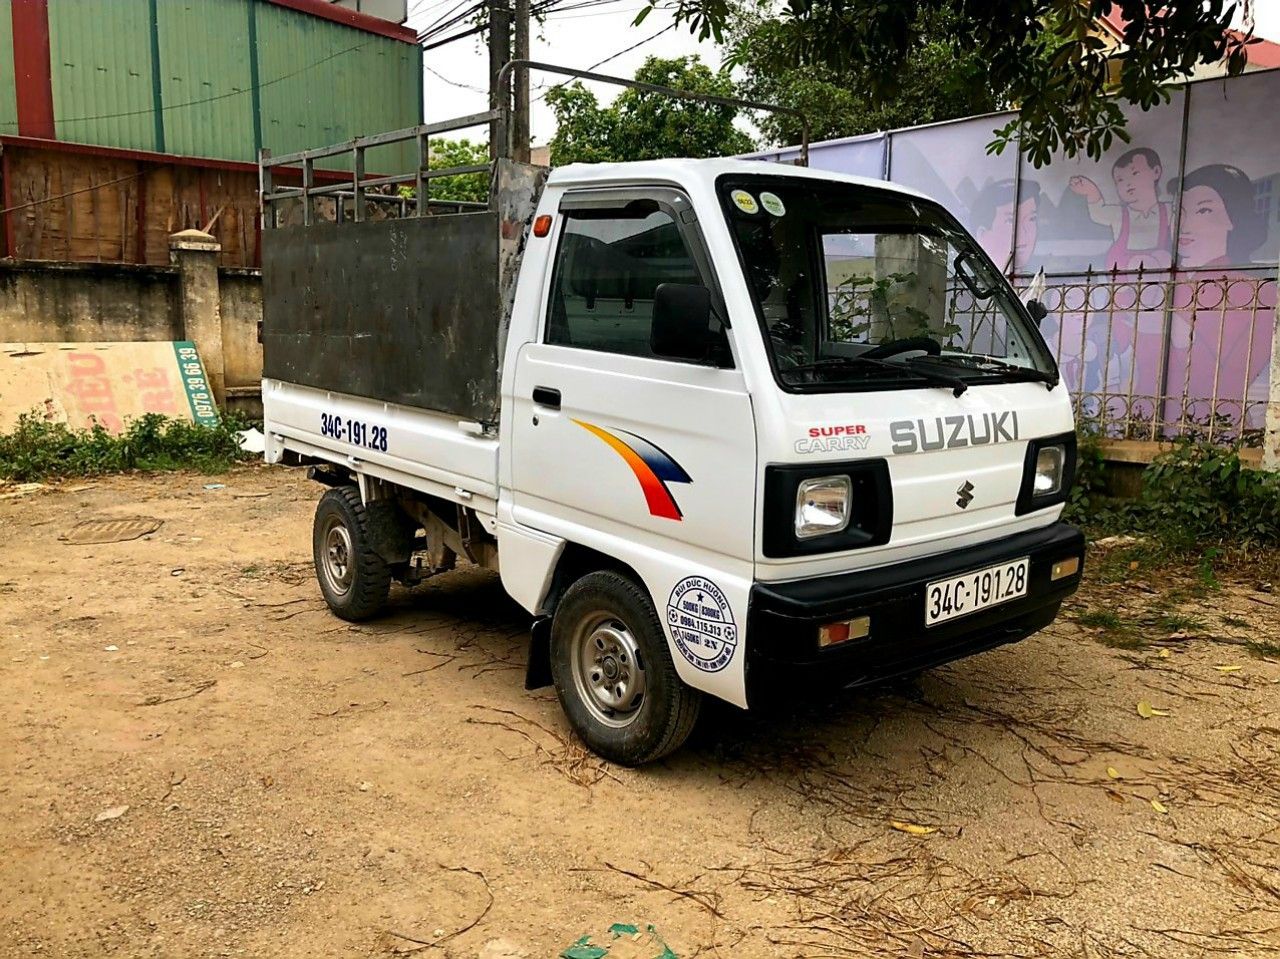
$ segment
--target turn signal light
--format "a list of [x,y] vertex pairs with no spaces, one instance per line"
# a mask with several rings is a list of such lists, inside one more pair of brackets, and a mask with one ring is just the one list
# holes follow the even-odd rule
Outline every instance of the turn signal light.
[[1072,557],[1072,558],[1054,563],[1051,570],[1051,581],[1056,581],[1076,574],[1080,568],[1080,557]]
[[870,627],[870,616],[863,616],[851,620],[831,623],[819,627],[819,645],[824,648],[855,639],[864,638],[869,635]]
[[534,222],[533,229],[533,235],[539,238],[546,237],[550,231],[552,220],[551,215],[544,214],[537,217]]

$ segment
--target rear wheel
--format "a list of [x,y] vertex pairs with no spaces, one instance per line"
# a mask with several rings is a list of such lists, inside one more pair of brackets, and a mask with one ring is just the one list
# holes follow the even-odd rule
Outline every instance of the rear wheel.
[[691,732],[699,711],[702,695],[684,684],[677,676],[660,621],[646,592],[630,578],[614,571],[598,571],[583,576],[568,589],[556,608],[552,626],[551,653],[553,677],[559,700],[576,733],[594,752],[611,761],[631,767],[655,760],[679,748]]
[[317,506],[313,529],[313,557],[317,578],[326,603],[337,616],[350,621],[364,620],[376,615],[384,606],[388,597],[391,579],[391,567],[372,549],[368,529],[367,514],[356,486],[344,486],[327,489]]

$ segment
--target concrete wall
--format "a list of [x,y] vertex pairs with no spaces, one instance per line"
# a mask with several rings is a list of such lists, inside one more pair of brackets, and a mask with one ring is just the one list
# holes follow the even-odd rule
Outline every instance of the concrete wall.
[[29,261],[0,265],[0,341],[67,342],[169,340],[183,339],[178,304],[178,269],[167,267],[58,263]]
[[224,365],[226,385],[233,392],[244,388],[259,389],[262,373],[262,346],[258,339],[258,330],[262,315],[262,283],[260,271],[244,269],[219,269],[219,288],[222,324]]
[[[88,342],[197,340],[191,318],[184,315],[180,266],[146,266],[28,261],[0,261],[0,342]],[[261,274],[257,270],[225,268],[217,272],[218,303],[221,319],[222,379],[226,386],[226,402],[251,415],[261,414],[258,393],[262,367],[262,350],[257,338],[262,309]],[[201,355],[208,368],[210,357]],[[213,380],[215,371],[206,369]]]

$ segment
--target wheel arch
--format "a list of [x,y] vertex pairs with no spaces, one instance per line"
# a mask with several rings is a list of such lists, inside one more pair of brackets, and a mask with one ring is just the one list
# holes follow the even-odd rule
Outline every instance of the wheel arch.
[[617,572],[631,579],[647,591],[644,580],[634,568],[626,562],[595,549],[572,541],[567,541],[551,577],[550,587],[544,605],[548,614],[552,614],[557,601],[574,581],[591,572],[609,570]]
[[552,686],[550,655],[551,623],[557,603],[571,585],[586,574],[597,571],[611,570],[627,577],[647,592],[645,581],[631,565],[615,557],[573,541],[566,541],[561,551],[551,575],[547,592],[540,605],[540,611],[533,625],[527,665],[525,687],[530,690]]

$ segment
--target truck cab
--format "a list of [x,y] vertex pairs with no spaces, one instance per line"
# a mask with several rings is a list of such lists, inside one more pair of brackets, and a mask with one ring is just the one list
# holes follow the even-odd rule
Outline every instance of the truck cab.
[[[1051,622],[1083,572],[1083,537],[1059,518],[1073,478],[1076,450],[1071,402],[1036,323],[992,262],[946,209],[921,194],[878,181],[742,160],[661,160],[563,167],[531,189],[521,214],[499,216],[495,261],[510,279],[482,309],[497,314],[492,355],[494,402],[473,419],[459,403],[379,396],[377,368],[352,376],[297,359],[298,325],[324,323],[325,297],[317,293],[301,317],[283,301],[324,282],[324,254],[344,227],[307,225],[266,231],[309,253],[264,266],[267,460],[305,462],[331,488],[318,507],[313,549],[321,589],[338,616],[375,615],[393,577],[411,583],[447,568],[457,554],[497,570],[505,589],[532,617],[529,685],[553,684],[574,730],[595,751],[613,761],[639,765],[679,747],[708,695],[748,708],[771,691],[806,683],[856,686],[919,670],[1029,636]],[[430,323],[468,335],[465,296],[446,317],[437,308],[361,295],[369,334],[411,363],[406,380],[457,377],[411,349],[380,316],[431,310]],[[430,248],[402,253],[449,285],[448,230]],[[352,306],[340,322],[353,365],[374,363],[353,352]],[[480,374],[456,388],[483,394]]]

